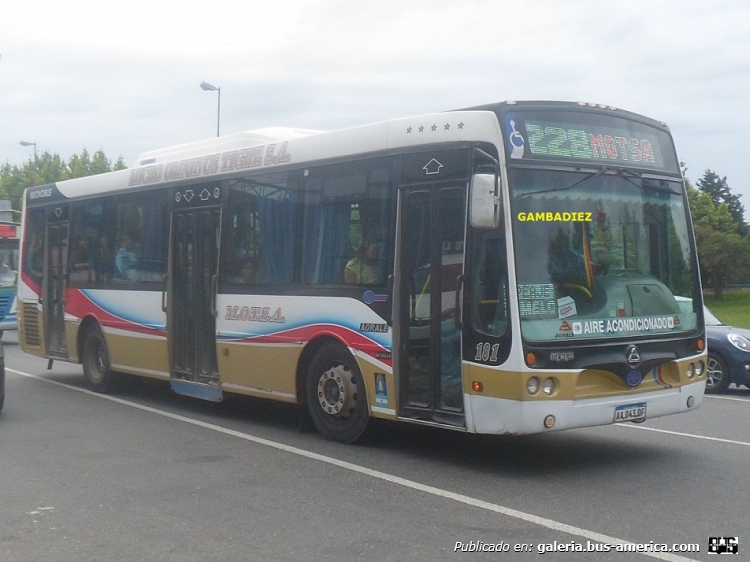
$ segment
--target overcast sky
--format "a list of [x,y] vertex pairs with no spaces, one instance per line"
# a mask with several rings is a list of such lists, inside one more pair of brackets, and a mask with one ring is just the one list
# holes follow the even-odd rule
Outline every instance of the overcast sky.
[[66,159],[85,148],[91,152],[101,149],[114,161],[119,155],[131,167],[140,152],[216,136],[217,94],[199,89],[202,80],[221,87],[221,134],[277,125],[332,130],[393,118],[511,99],[547,99],[597,102],[641,113],[668,123],[674,135],[680,159],[688,165],[688,177],[695,182],[708,168],[727,178],[734,193],[743,194],[743,204],[750,209],[750,169],[748,163],[750,115],[750,3],[746,0],[546,0],[376,0],[368,3],[355,0],[212,0],[208,2],[141,0],[110,4],[95,0],[4,0],[0,29],[0,163],[21,164],[32,156],[34,148],[20,146],[21,140],[37,143],[38,152],[48,150]]

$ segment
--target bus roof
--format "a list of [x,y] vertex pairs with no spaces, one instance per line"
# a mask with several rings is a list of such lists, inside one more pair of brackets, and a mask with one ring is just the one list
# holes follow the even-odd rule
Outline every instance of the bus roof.
[[492,142],[503,144],[498,114],[510,110],[545,108],[619,113],[624,117],[648,121],[646,117],[602,105],[572,102],[532,101],[511,101],[472,107],[453,111],[432,113],[397,119],[329,132],[299,128],[277,127],[265,128],[144,152],[137,159],[131,169],[64,181],[27,189],[26,202],[34,205],[48,202],[50,197],[72,198],[181,181],[205,181],[244,171],[268,172],[285,165],[303,165],[308,162],[322,163],[349,156],[384,153],[395,149],[456,142]]
[[177,181],[208,181],[243,171],[270,172],[284,165],[303,165],[308,162],[321,163],[352,155],[376,154],[404,147],[457,142],[500,142],[500,130],[497,116],[490,111],[472,110],[435,113],[387,121],[329,132],[279,127],[251,131],[184,144],[147,152],[140,155],[132,168],[98,175],[68,180],[27,189],[25,202],[33,206],[45,204],[56,198],[77,198],[147,186],[163,185]]
[[309,136],[322,134],[326,131],[283,127],[270,127],[237,133],[209,139],[187,143],[141,153],[136,160],[135,166],[147,165],[157,160],[191,157],[189,155],[202,155],[214,151],[226,152],[260,144],[266,144]]

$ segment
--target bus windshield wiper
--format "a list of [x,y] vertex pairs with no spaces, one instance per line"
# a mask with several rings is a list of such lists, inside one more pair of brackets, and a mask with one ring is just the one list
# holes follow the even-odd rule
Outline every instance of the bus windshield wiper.
[[[653,182],[659,182],[664,180],[658,180],[647,178],[643,178],[643,174],[629,168],[618,168],[618,175],[630,183],[639,188],[642,192],[653,191],[670,195],[681,195],[681,191],[675,191],[671,188],[656,184]],[[640,180],[640,182],[634,181],[634,179]]]
[[579,186],[595,178],[600,176],[610,170],[611,168],[607,166],[602,166],[598,171],[590,173],[567,187],[559,188],[553,188],[530,192],[519,194],[522,196],[527,196],[552,192],[566,191]]

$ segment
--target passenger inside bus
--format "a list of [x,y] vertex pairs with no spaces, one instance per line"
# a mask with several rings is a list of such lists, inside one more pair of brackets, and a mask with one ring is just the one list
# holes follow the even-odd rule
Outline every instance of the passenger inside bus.
[[102,236],[99,241],[99,245],[92,258],[92,266],[95,276],[96,283],[109,283],[112,279],[114,271],[114,255],[110,241],[106,236]]
[[378,282],[379,266],[379,258],[382,245],[377,243],[370,243],[364,242],[356,256],[347,262],[344,272],[344,282],[348,284],[375,284]]
[[130,232],[126,231],[123,235],[122,244],[115,257],[115,264],[120,277],[128,279],[132,279],[135,273],[135,268],[137,261],[137,250],[134,236]]
[[91,281],[90,261],[91,259],[91,239],[88,234],[84,234],[79,239],[72,253],[69,267],[71,278],[83,282]]

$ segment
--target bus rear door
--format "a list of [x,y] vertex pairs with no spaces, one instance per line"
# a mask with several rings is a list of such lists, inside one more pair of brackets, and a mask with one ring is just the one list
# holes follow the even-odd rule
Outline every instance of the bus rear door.
[[67,267],[69,223],[69,209],[67,205],[48,208],[46,215],[46,245],[41,290],[43,310],[46,352],[49,357],[68,359],[68,350],[65,332],[65,295],[68,277]]

